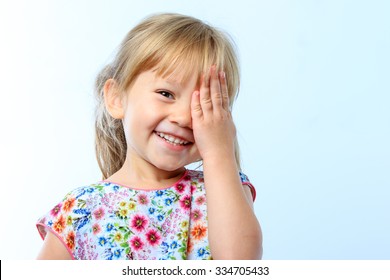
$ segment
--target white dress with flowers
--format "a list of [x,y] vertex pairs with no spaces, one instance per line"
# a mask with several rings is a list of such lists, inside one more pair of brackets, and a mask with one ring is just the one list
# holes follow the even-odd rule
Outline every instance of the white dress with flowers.
[[[121,259],[145,260],[188,259],[211,259],[207,230],[207,214],[205,190],[202,171],[187,170],[180,180],[170,187],[159,190],[152,190],[134,189],[111,182],[105,181],[78,188],[72,191],[46,215],[39,219],[37,226],[42,239],[49,230],[60,239],[74,259],[106,259],[110,260]],[[242,183],[248,185],[255,197],[255,190],[245,175],[240,173]]]

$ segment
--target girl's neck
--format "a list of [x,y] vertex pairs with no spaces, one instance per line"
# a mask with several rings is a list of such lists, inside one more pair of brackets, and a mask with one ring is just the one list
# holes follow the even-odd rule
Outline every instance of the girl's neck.
[[146,189],[160,189],[168,187],[174,184],[183,176],[185,171],[186,171],[185,167],[172,171],[161,170],[147,162],[136,162],[126,159],[125,163],[123,164],[122,168],[105,180],[132,187]]

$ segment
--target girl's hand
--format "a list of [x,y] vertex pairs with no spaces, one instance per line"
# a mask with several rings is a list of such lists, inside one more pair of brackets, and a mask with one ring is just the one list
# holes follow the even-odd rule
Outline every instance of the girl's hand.
[[217,73],[216,66],[211,66],[209,74],[202,76],[200,90],[193,93],[191,104],[192,126],[196,145],[203,160],[213,159],[230,158],[235,157],[234,149],[234,140],[236,136],[236,131],[229,107],[229,98],[226,77],[224,72]]
[[262,236],[261,229],[253,210],[252,196],[248,187],[242,185],[236,163],[234,145],[236,132],[229,107],[229,99],[226,78],[223,72],[217,73],[216,67],[212,66],[208,75],[202,79],[199,91],[194,91],[191,102],[192,127],[196,145],[203,161],[204,184],[206,191],[208,227],[208,237],[211,254],[214,259],[260,259],[262,252]]

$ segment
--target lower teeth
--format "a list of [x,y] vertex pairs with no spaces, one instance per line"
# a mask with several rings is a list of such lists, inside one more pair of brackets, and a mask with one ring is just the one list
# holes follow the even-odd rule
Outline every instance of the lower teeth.
[[169,140],[160,136],[160,138],[164,139],[165,141],[171,144],[176,146],[180,145],[184,145],[185,144],[181,144],[172,142]]
[[178,145],[182,145],[184,144],[180,144],[172,142],[164,138],[166,141],[167,142],[171,144],[176,146]]

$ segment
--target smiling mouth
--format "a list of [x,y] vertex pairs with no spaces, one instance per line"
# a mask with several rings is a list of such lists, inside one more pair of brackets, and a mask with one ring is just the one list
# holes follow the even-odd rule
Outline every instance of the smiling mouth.
[[175,146],[184,146],[190,144],[191,144],[191,142],[183,140],[183,139],[178,138],[171,135],[156,131],[156,133],[159,137],[163,139],[167,142]]

